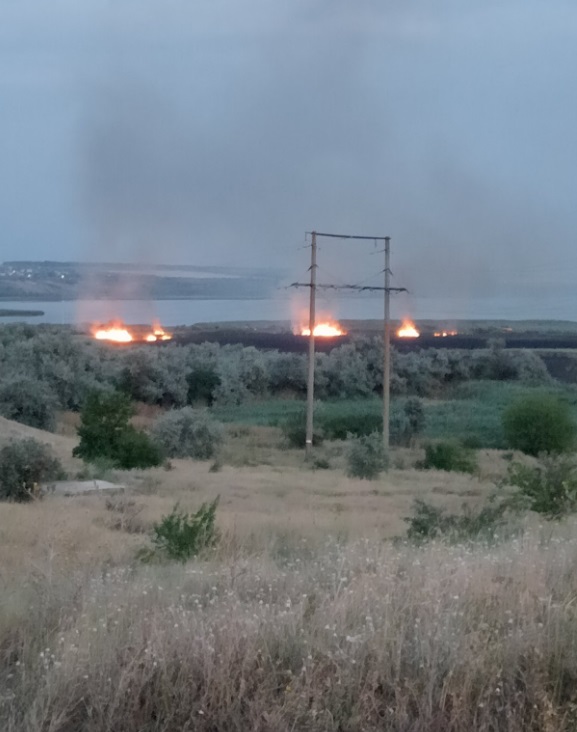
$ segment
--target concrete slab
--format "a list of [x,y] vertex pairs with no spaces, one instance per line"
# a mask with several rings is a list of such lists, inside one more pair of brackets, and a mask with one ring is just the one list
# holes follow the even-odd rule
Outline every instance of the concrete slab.
[[45,495],[51,495],[49,494],[71,496],[95,492],[117,490],[124,489],[124,485],[111,483],[107,481],[94,479],[86,481],[59,481],[41,486],[41,493]]

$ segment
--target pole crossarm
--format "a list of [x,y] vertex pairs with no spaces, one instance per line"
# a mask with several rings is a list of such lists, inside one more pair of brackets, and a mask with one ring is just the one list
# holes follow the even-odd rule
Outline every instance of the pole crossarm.
[[[379,291],[400,292],[408,292],[407,288],[397,287],[388,287],[390,288],[371,286],[353,285],[347,284],[343,285],[323,284],[316,284],[316,289],[331,289],[335,290],[346,289],[357,291]],[[296,282],[291,284],[287,287],[293,288],[306,287],[311,287],[310,283],[300,283]]]
[[318,237],[332,238],[354,240],[384,241],[389,237],[379,236],[353,235],[341,234],[328,233],[314,232],[306,232],[307,235],[315,234]]

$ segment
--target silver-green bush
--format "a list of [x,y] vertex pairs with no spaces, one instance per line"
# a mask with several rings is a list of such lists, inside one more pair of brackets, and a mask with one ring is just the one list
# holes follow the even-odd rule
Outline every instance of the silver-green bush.
[[222,424],[213,419],[206,410],[193,409],[192,407],[184,407],[184,408],[167,412],[158,418],[152,428],[152,435],[154,439],[162,448],[168,457],[179,458],[189,457],[201,460],[211,459],[217,454],[224,440],[224,429]]
[[373,480],[377,478],[383,470],[388,469],[388,457],[383,448],[382,434],[375,432],[369,435],[365,435],[355,439],[348,438],[347,455],[346,453],[347,465],[347,474],[351,477],[356,477],[364,479]]
[[27,438],[9,443],[0,450],[0,500],[19,502],[27,502],[37,496],[40,483],[55,480],[62,479],[65,475],[60,461],[54,456],[50,447],[32,438]]

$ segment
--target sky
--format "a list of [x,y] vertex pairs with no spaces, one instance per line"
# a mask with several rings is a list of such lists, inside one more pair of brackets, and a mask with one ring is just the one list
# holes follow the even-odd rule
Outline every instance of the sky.
[[[243,0],[0,0],[0,259],[41,259],[261,266],[285,269],[291,277],[306,278],[308,262],[305,232],[312,230],[392,237],[394,284],[408,287],[415,297],[497,298],[541,304],[544,318],[554,311],[556,298],[572,298],[577,274],[577,94],[577,4],[569,0]],[[373,245],[323,241],[319,253],[319,280],[381,283],[382,255],[372,256]]]

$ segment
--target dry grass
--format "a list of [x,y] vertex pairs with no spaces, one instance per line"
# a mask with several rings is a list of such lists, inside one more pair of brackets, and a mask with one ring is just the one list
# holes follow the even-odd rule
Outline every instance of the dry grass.
[[[219,472],[210,472],[210,463],[174,459],[171,471],[161,468],[142,472],[116,473],[105,477],[127,485],[124,498],[138,503],[138,525],[144,530],[169,511],[178,500],[185,509],[195,509],[203,502],[220,495],[219,522],[233,543],[251,547],[256,551],[264,551],[284,537],[322,543],[328,535],[352,539],[361,537],[388,538],[404,533],[403,517],[409,515],[414,497],[424,497],[456,511],[464,501],[477,503],[493,490],[493,483],[482,474],[475,477],[456,474],[417,471],[411,468],[393,469],[377,481],[363,481],[345,477],[342,445],[325,445],[319,453],[331,463],[331,470],[312,470],[305,464],[302,451],[286,449],[279,429],[265,427],[231,428],[223,456],[225,464]],[[124,520],[106,509],[106,497],[96,494],[69,498],[49,495],[42,503],[30,506],[4,505],[0,514],[0,544],[3,575],[18,574],[23,566],[28,567],[43,562],[46,556],[52,556],[53,565],[67,568],[105,563],[117,564],[129,561],[137,546],[145,540],[136,534],[114,528]],[[50,445],[72,476],[79,471],[83,464],[70,456],[77,439],[65,434],[51,434],[0,418],[0,441],[31,436]],[[393,464],[411,466],[422,455],[417,451],[399,449],[394,453]],[[60,433],[70,432],[75,420],[63,413],[59,425]],[[494,471],[499,462],[494,454],[485,460],[489,470]]]
[[[123,498],[137,502],[138,525],[143,531],[170,511],[177,501],[187,510],[194,510],[203,502],[220,495],[219,522],[232,543],[251,547],[255,551],[266,551],[282,537],[320,544],[329,536],[339,536],[342,540],[369,537],[379,539],[390,538],[405,533],[404,517],[410,514],[414,498],[423,498],[457,511],[464,502],[477,504],[495,489],[490,474],[503,471],[505,463],[496,452],[481,459],[481,475],[471,477],[463,474],[393,468],[378,481],[365,481],[349,478],[344,474],[342,447],[337,444],[323,447],[321,455],[329,459],[332,470],[313,470],[306,465],[301,451],[285,449],[279,429],[253,427],[244,429],[231,429],[223,457],[225,464],[218,472],[211,472],[211,463],[173,459],[171,470],[160,468],[146,471],[114,472],[106,477],[127,486]],[[114,565],[128,561],[145,539],[133,532],[118,530],[126,519],[106,509],[106,495],[91,494],[70,498],[49,495],[42,503],[29,506],[5,504],[0,514],[0,543],[3,574],[19,573],[22,567],[40,563],[50,554],[54,566],[71,567],[108,563]],[[0,419],[0,439],[33,436],[49,444],[73,476],[81,468],[81,462],[70,458],[75,438],[45,432]],[[393,464],[411,466],[422,456],[418,450],[399,449],[394,452]]]
[[560,536],[545,541],[537,533],[496,548],[431,546],[424,551],[363,540],[343,546],[330,541],[312,553],[304,543],[283,558],[230,556],[226,561],[134,570],[118,568],[100,573],[56,575],[47,562],[43,574],[3,588],[0,630],[0,722],[5,732],[150,731],[194,730],[327,731],[381,730],[427,732],[574,730],[577,723],[577,621],[575,616],[577,540]]
[[[329,535],[343,539],[370,537],[377,539],[390,538],[405,533],[403,517],[410,515],[413,498],[423,497],[457,511],[464,502],[478,502],[494,488],[493,484],[465,475],[410,470],[392,470],[378,481],[363,481],[349,478],[335,470],[314,471],[301,467],[277,467],[234,468],[226,465],[217,473],[210,472],[210,464],[174,459],[172,470],[156,469],[143,472],[117,473],[118,481],[129,485],[122,495],[138,504],[138,522],[145,528],[169,512],[177,501],[186,510],[196,509],[201,503],[220,496],[218,520],[231,542],[251,547],[255,551],[265,551],[281,537],[290,537],[294,544],[302,538],[321,545]],[[41,502],[30,505],[4,504],[0,513],[0,548],[2,555],[1,574],[18,574],[22,566],[42,562],[47,553],[52,555],[54,565],[69,567],[128,561],[144,539],[140,536],[113,528],[114,518],[106,507],[107,495],[94,493],[74,497],[48,496]]]
[[[346,478],[339,445],[325,447],[331,470],[310,470],[300,452],[284,450],[278,430],[257,427],[230,435],[224,468],[211,473],[210,464],[175,459],[172,468],[117,474],[127,488],[118,495],[51,496],[29,505],[4,504],[0,508],[0,727],[4,732],[144,732],[256,730],[437,732],[571,730],[577,728],[577,574],[577,533],[573,524],[553,532],[534,527],[523,537],[494,547],[431,545],[422,550],[384,540],[403,533],[413,499],[419,496],[455,511],[464,503],[482,502],[507,464],[501,453],[483,452],[478,476],[414,470],[419,450],[396,450],[391,471],[375,482]],[[141,567],[134,560],[136,550],[148,540],[142,533],[178,502],[188,510],[218,495],[222,496],[216,519],[224,538],[213,556],[181,566]],[[75,439],[14,425],[0,421],[0,438],[32,435],[50,443],[71,470],[78,464],[69,457]]]

